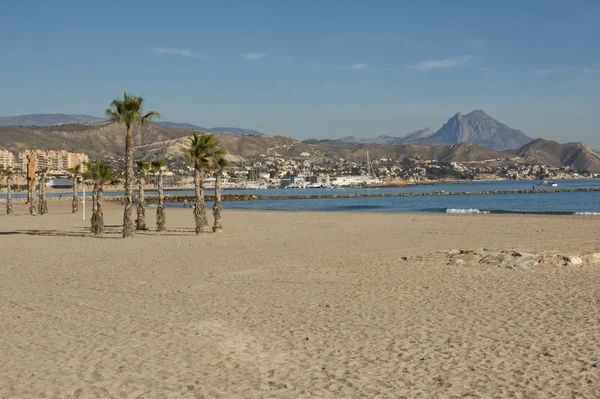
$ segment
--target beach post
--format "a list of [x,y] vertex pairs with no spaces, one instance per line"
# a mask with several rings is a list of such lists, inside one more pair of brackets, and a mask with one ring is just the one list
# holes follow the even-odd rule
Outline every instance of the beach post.
[[83,209],[82,216],[82,220],[85,220],[86,211],[85,192],[85,186],[83,186],[82,193],[82,211]]

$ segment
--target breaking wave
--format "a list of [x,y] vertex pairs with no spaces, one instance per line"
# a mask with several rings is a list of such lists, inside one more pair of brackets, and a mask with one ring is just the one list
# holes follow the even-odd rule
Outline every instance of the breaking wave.
[[600,212],[575,212],[575,215],[600,215]]
[[452,214],[489,214],[490,212],[488,211],[471,208],[470,209],[452,208],[447,208],[445,213]]

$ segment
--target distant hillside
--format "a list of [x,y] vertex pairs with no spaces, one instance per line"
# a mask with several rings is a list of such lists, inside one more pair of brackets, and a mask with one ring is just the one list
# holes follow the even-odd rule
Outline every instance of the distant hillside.
[[393,159],[412,157],[421,157],[425,159],[438,160],[444,162],[469,162],[484,161],[496,159],[503,159],[511,157],[511,155],[493,150],[488,148],[479,147],[468,143],[463,143],[450,146],[441,146],[406,144],[398,145],[367,144],[343,142],[338,140],[307,140],[303,143],[309,144],[313,151],[322,153],[325,157],[332,158],[342,158],[352,161],[362,161],[366,160],[367,150],[371,159],[378,159],[382,158]]
[[[0,127],[0,148],[7,149],[16,153],[20,152],[25,149],[64,149],[70,151],[87,153],[91,158],[114,157],[122,157],[125,143],[125,127],[111,122],[103,122],[89,125],[75,124],[69,124],[57,126],[27,127],[12,126]],[[189,135],[189,130],[168,128],[152,123],[139,127],[134,128],[134,146],[142,145],[175,139]]]
[[428,128],[424,128],[408,134],[405,136],[398,136],[382,135],[374,137],[363,138],[352,136],[347,136],[339,139],[339,141],[351,143],[372,144],[408,144],[412,143],[416,140],[422,138],[428,137],[434,133]]
[[157,121],[156,124],[166,127],[175,128],[194,130],[201,131],[206,131],[206,129],[202,127],[195,125],[186,123],[182,123],[166,121]]
[[402,138],[402,143],[406,144],[410,144],[417,143],[432,136],[434,133],[432,130],[427,127],[426,128],[419,130],[418,130],[407,135]]
[[0,118],[0,126],[47,126],[79,123],[92,123],[104,121],[107,119],[105,118],[101,118],[88,115],[66,114],[30,114],[26,115],[1,117]]
[[254,130],[241,128],[231,127],[220,127],[206,128],[191,124],[185,123],[181,123],[165,121],[160,122],[155,122],[159,125],[167,127],[185,129],[200,131],[204,132],[219,133],[237,135],[261,135],[264,134]]
[[600,155],[585,144],[575,142],[562,144],[552,141],[541,139],[537,139],[514,151],[514,154],[522,158],[531,163],[539,164],[558,167],[563,166],[568,166],[577,169],[582,169],[594,172],[600,172]]
[[[303,153],[308,152],[314,157],[322,157],[323,153],[302,142],[289,137],[279,136],[255,135],[237,135],[217,133],[213,133],[222,146],[230,153],[230,160],[234,162],[238,162],[257,158],[261,155],[272,156],[279,156],[287,158],[299,158]],[[151,159],[157,158],[176,159],[183,158],[182,153],[182,148],[189,143],[186,137],[176,139],[162,142],[157,142],[137,147],[136,154],[141,157]]]
[[504,150],[518,148],[528,143],[533,140],[522,132],[511,128],[490,117],[483,110],[475,110],[465,115],[456,114],[451,118],[434,134],[427,138],[419,140],[419,143],[426,144],[446,144],[469,143],[501,151]]

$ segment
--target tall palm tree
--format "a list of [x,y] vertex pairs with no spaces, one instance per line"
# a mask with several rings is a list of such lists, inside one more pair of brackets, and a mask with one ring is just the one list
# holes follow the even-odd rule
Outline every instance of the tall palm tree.
[[106,115],[112,120],[126,126],[125,158],[126,163],[125,178],[125,207],[124,212],[122,237],[132,237],[134,234],[134,226],[132,218],[133,188],[134,173],[133,166],[133,140],[132,127],[135,125],[142,125],[160,116],[157,112],[151,111],[144,114],[143,109],[144,99],[140,96],[128,95],[125,91],[123,99],[116,99],[111,102],[111,108],[106,110]]
[[164,183],[163,181],[164,171],[167,170],[167,163],[164,159],[160,159],[152,162],[152,166],[154,170],[158,173],[158,203],[156,221],[157,230],[158,232],[166,230],[166,219],[164,201]]
[[12,168],[8,168],[4,170],[3,169],[3,174],[6,178],[7,190],[6,207],[6,211],[7,215],[9,215],[13,214],[12,201],[12,179],[14,175]]
[[137,163],[138,171],[138,198],[137,209],[136,230],[147,230],[145,222],[145,194],[144,189],[146,176],[151,172],[152,166],[150,162],[144,162],[140,161]]
[[208,223],[206,213],[206,208],[204,200],[204,180],[207,170],[210,168],[213,157],[217,156],[225,153],[223,149],[218,148],[218,142],[212,134],[208,134],[198,135],[195,133],[189,137],[189,143],[188,147],[184,148],[183,152],[187,161],[194,169],[195,200],[196,204],[194,211],[196,230],[196,234],[202,233],[204,228]]
[[222,232],[221,213],[223,208],[222,205],[222,189],[221,184],[224,172],[229,163],[224,155],[218,155],[214,158],[212,163],[215,177],[215,196],[213,208],[214,223],[213,228],[213,232]]
[[114,172],[103,160],[99,160],[94,164],[90,162],[86,162],[85,165],[86,172],[84,173],[84,177],[93,181],[92,207],[91,228],[91,232],[95,234],[101,234],[104,230],[104,223],[102,207],[103,191],[103,185],[113,180]]
[[72,211],[72,213],[78,212],[79,199],[78,198],[78,179],[82,172],[82,164],[78,164],[78,165],[67,170],[71,177],[73,185]]
[[49,169],[45,168],[38,171],[39,181],[39,192],[40,194],[38,208],[38,213],[41,215],[48,213],[48,209],[46,197],[46,178]]

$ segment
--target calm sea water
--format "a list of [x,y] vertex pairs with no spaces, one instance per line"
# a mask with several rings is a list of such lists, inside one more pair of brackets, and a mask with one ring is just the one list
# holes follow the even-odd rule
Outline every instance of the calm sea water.
[[[536,186],[538,190],[550,191],[549,193],[527,194],[475,195],[422,196],[414,197],[370,197],[286,200],[224,201],[224,209],[279,210],[320,211],[423,212],[446,213],[536,213],[559,214],[600,214],[600,192],[556,193],[554,188],[547,186]],[[273,195],[298,195],[383,193],[443,192],[466,192],[500,190],[529,190],[537,183],[530,181],[498,181],[496,182],[469,182],[450,184],[422,185],[403,188],[325,189],[278,189],[256,190],[227,190],[226,193],[249,193],[266,196]],[[600,179],[592,180],[573,180],[557,181],[558,185],[557,189],[593,188],[600,187]],[[193,191],[167,191],[166,194],[193,194]],[[106,196],[122,195],[122,192],[105,192]],[[182,203],[168,203],[169,207],[182,207]],[[61,194],[51,193],[48,197],[55,197]],[[153,190],[146,190],[147,194],[155,194]],[[23,197],[25,194],[16,194],[15,197]],[[68,192],[62,196],[70,196]],[[0,198],[6,198],[4,193]]]

